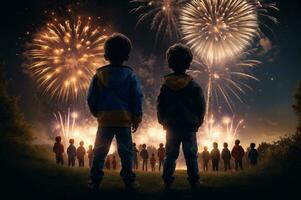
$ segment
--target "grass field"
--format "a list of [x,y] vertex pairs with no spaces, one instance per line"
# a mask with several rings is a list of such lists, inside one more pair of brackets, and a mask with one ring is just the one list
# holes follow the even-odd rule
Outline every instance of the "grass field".
[[10,199],[24,198],[29,199],[93,199],[123,199],[139,199],[143,200],[154,199],[202,199],[203,197],[217,199],[233,199],[237,195],[248,199],[275,198],[294,194],[299,186],[293,183],[298,181],[298,177],[289,177],[283,174],[274,171],[270,173],[265,171],[253,170],[248,170],[238,173],[234,172],[226,173],[222,172],[216,173],[202,173],[201,177],[204,184],[202,188],[198,191],[191,191],[188,184],[185,171],[176,171],[176,180],[174,186],[174,190],[168,193],[163,191],[161,176],[159,172],[151,173],[137,172],[137,177],[140,187],[138,191],[134,193],[126,193],[123,189],[123,184],[118,172],[106,171],[102,186],[102,190],[98,192],[92,192],[87,189],[88,177],[88,169],[61,167],[54,164],[46,159],[32,159],[24,157],[13,161],[9,161],[4,166],[2,180],[4,180],[1,191],[12,197]]

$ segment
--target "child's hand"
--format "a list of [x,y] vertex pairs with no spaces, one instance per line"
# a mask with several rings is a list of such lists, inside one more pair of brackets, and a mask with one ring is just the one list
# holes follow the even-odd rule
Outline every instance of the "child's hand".
[[132,131],[134,134],[137,130],[142,120],[140,117],[134,120],[133,121],[132,127]]

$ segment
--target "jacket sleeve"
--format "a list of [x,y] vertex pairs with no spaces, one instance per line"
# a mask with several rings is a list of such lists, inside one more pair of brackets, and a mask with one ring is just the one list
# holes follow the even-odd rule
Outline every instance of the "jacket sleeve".
[[141,120],[143,112],[142,111],[143,97],[143,93],[141,87],[141,85],[139,81],[137,76],[134,73],[131,80],[131,94],[130,98],[132,99],[130,107],[131,107],[131,113],[133,116],[134,120]]
[[100,90],[98,82],[98,79],[96,75],[95,75],[92,80],[90,84],[90,86],[88,92],[87,100],[88,106],[90,110],[90,111],[94,117],[97,117],[98,112],[97,107],[97,103],[99,98]]
[[166,113],[167,104],[165,88],[167,86],[163,85],[162,86],[160,90],[160,92],[157,99],[157,114],[158,122],[162,125],[164,126],[165,119]]
[[195,103],[196,101],[195,110],[196,112],[199,117],[200,121],[200,125],[204,124],[203,123],[206,110],[206,104],[203,91],[201,87],[197,87],[197,89],[195,91]]

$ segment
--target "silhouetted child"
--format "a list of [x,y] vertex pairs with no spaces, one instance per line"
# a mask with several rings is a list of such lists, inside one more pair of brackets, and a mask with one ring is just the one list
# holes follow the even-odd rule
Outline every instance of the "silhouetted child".
[[232,157],[235,159],[235,168],[237,171],[240,167],[241,170],[243,170],[243,165],[242,160],[245,153],[245,152],[241,145],[240,144],[240,140],[236,140],[235,142],[235,146],[233,148],[231,152]]
[[89,145],[89,148],[87,152],[88,156],[89,164],[89,168],[93,167],[92,166],[93,156],[93,146],[91,145]]
[[218,171],[219,169],[220,153],[219,149],[218,148],[218,143],[214,142],[213,144],[213,148],[210,154],[210,155],[212,162],[212,167],[213,171]]
[[151,159],[150,157],[151,168],[154,173],[155,170],[156,160],[155,155],[156,154],[152,154]]
[[248,156],[248,158],[250,162],[251,166],[256,166],[257,164],[257,160],[259,155],[257,150],[255,149],[256,145],[255,143],[251,143],[250,146],[250,150]]
[[77,156],[79,167],[84,167],[84,157],[86,153],[86,151],[83,145],[84,145],[84,142],[82,141],[81,140],[80,145],[77,149]]
[[53,150],[54,154],[55,152],[56,164],[60,165],[59,164],[63,165],[64,163],[63,152],[64,154],[64,147],[61,143],[61,138],[62,137],[59,136],[55,137],[55,141],[57,142],[54,143]]
[[205,101],[202,89],[197,82],[196,83],[190,75],[186,74],[186,70],[190,67],[193,57],[191,50],[187,46],[180,44],[175,44],[168,49],[166,55],[168,66],[174,72],[164,77],[164,82],[161,87],[157,102],[157,109],[158,121],[163,126],[166,131],[166,157],[163,172],[163,178],[165,186],[165,189],[169,190],[175,178],[173,177],[181,143],[187,166],[188,179],[192,188],[200,187],[199,176],[199,171],[197,158],[198,156],[198,149],[196,133],[203,122],[205,111]]
[[138,155],[139,151],[136,146],[136,143],[133,143],[133,150],[132,148],[133,152],[133,166],[136,171],[138,168]]
[[108,170],[112,169],[111,168],[111,160],[109,155],[108,155],[105,161],[105,168]]
[[166,150],[165,149],[163,143],[160,143],[159,147],[157,151],[157,154],[159,162],[159,171],[161,171],[161,167],[165,166],[164,165],[164,162]]
[[208,171],[208,166],[210,158],[210,154],[208,150],[208,147],[205,146],[201,156],[202,156],[203,165],[203,169],[204,171]]
[[142,169],[143,171],[147,171],[148,164],[148,160],[149,156],[148,152],[146,148],[146,144],[143,144],[142,147],[142,149],[140,153],[140,157],[142,158]]
[[70,145],[69,146],[67,149],[68,161],[68,166],[70,166],[74,167],[75,165],[75,161],[77,153],[76,151],[77,151],[75,146],[74,145],[74,139],[70,139],[69,142]]
[[224,162],[224,167],[225,171],[230,170],[231,170],[231,163],[230,165],[231,155],[230,150],[228,148],[228,143],[224,143],[223,146],[224,147],[222,151],[222,158]]
[[113,156],[112,161],[112,166],[113,170],[117,170],[117,163],[116,156]]
[[94,155],[92,167],[90,171],[90,175],[91,181],[89,185],[91,189],[98,189],[104,174],[103,171],[105,159],[109,151],[112,140],[115,136],[117,142],[118,150],[122,164],[121,175],[127,189],[134,189],[138,185],[135,181],[136,176],[133,171],[132,132],[136,132],[142,120],[142,111],[143,95],[139,81],[133,70],[129,67],[122,64],[128,60],[132,47],[131,42],[127,37],[119,33],[115,33],[108,37],[104,45],[104,57],[110,64],[99,68],[93,78],[90,85],[87,99],[89,108],[94,117],[98,118],[99,127],[97,133],[94,149]]

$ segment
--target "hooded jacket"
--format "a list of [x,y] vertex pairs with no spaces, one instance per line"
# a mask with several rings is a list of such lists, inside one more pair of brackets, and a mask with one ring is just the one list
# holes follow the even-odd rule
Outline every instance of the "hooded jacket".
[[98,120],[100,127],[130,127],[134,122],[141,121],[142,115],[142,108],[143,96],[140,84],[136,76],[131,68],[126,66],[118,66],[108,65],[98,69],[96,74],[93,78],[90,86],[87,99],[89,108],[91,112]]
[[202,89],[192,78],[192,77],[186,74],[170,74],[164,77],[164,82],[161,88],[160,93],[157,100],[157,114],[159,123],[162,124],[165,129],[176,129],[186,131],[197,132],[199,127],[202,125],[204,119],[205,111],[205,101]]

